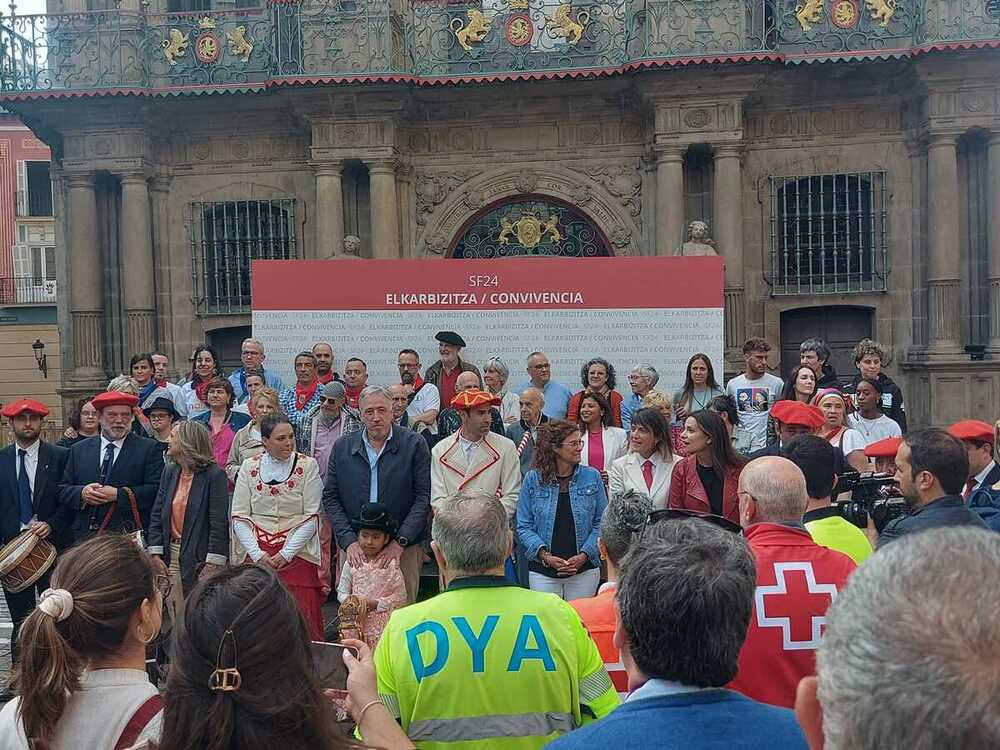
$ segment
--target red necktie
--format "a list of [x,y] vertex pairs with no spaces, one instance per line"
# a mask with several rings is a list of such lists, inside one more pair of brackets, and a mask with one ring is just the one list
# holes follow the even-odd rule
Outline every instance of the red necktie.
[[642,466],[643,475],[647,489],[651,491],[653,483],[653,463],[649,460],[645,460]]
[[967,501],[968,500],[975,485],[975,478],[974,478],[967,481],[963,493],[963,499]]

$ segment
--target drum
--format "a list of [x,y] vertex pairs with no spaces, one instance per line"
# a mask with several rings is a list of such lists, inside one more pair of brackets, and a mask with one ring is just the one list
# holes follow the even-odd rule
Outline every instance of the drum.
[[56,558],[56,549],[51,543],[38,537],[30,530],[25,530],[0,550],[0,581],[4,589],[12,593],[18,593],[35,583],[52,565]]

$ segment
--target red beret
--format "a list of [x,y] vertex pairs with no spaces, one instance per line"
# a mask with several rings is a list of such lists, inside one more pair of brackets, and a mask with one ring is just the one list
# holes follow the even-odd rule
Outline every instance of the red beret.
[[49,409],[42,403],[32,399],[22,398],[8,404],[0,413],[3,417],[12,418],[26,412],[43,417],[50,415]]
[[993,427],[988,423],[978,420],[969,419],[960,421],[950,426],[947,430],[952,436],[960,440],[966,440],[993,444],[995,439]]
[[462,391],[455,395],[451,402],[451,406],[457,410],[468,410],[474,408],[485,406],[495,406],[501,404],[501,399],[493,394],[483,390],[475,389]]
[[864,456],[871,458],[889,458],[894,459],[903,440],[901,437],[889,437],[869,444],[864,450]]
[[814,406],[791,400],[784,400],[776,403],[771,410],[771,415],[775,420],[784,424],[803,425],[815,429],[825,424],[825,417],[821,410]]
[[135,407],[139,400],[137,396],[119,391],[106,391],[94,397],[91,402],[94,408],[98,411],[111,406],[122,406]]

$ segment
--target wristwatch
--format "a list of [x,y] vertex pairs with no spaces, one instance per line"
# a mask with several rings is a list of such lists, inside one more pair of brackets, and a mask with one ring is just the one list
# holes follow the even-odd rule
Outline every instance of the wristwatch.
[[404,536],[397,536],[397,542],[401,547],[405,548],[409,546],[409,539]]

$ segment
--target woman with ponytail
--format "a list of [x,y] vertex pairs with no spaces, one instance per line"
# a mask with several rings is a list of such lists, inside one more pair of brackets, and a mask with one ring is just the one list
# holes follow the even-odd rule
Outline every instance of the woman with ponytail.
[[115,750],[158,737],[163,709],[156,687],[149,682],[146,672],[146,647],[159,633],[164,594],[169,589],[169,577],[154,575],[150,559],[128,536],[108,533],[96,536],[61,555],[51,579],[51,588],[42,593],[37,607],[20,626],[21,657],[13,680],[18,696],[0,711],[0,748],[7,750]]
[[[159,750],[275,750],[335,750],[359,747],[338,728],[335,707],[323,691],[311,663],[309,630],[293,597],[268,567],[247,565],[229,568],[199,584],[188,598],[180,628],[175,632],[174,653],[166,689],[166,706],[160,743],[148,743]],[[361,651],[362,660],[344,657],[351,674],[348,680],[352,711],[366,741],[391,750],[413,747],[378,697],[370,651],[362,642],[348,641]]]

